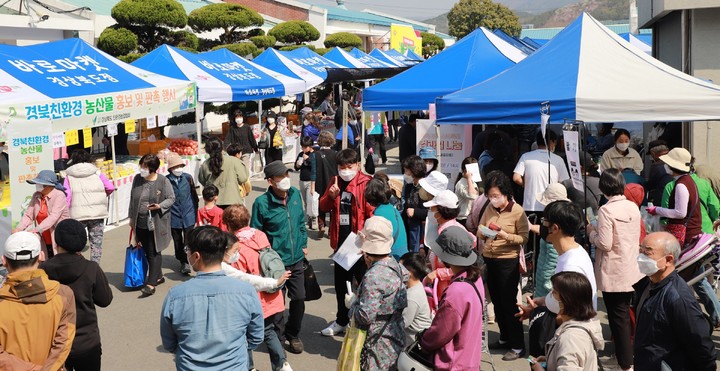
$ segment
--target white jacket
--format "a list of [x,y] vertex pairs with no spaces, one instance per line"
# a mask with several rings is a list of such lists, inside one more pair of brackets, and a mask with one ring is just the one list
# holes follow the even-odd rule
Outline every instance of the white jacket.
[[105,186],[99,175],[100,172],[95,165],[88,163],[80,163],[71,166],[65,170],[72,194],[70,208],[70,217],[77,220],[86,220],[103,219],[108,216],[108,200]]
[[604,342],[600,322],[596,319],[592,319],[588,321],[580,321],[572,320],[565,322],[556,330],[555,335],[546,345],[547,363],[547,370],[552,371],[594,371],[598,370],[597,355],[597,351],[604,349]]

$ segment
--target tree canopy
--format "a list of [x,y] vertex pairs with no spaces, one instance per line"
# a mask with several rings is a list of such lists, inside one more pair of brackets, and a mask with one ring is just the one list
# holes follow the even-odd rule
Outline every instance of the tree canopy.
[[461,38],[482,26],[492,30],[499,29],[512,36],[519,36],[521,28],[518,16],[511,10],[502,4],[496,3],[490,0],[461,0],[455,4],[448,14],[449,34],[455,37]]
[[271,47],[275,45],[276,41],[275,37],[271,36],[253,36],[255,37],[250,37],[250,41],[254,44],[260,49],[263,49]]
[[117,29],[125,28],[137,35],[138,41],[137,49],[142,52],[149,52],[164,43],[172,44],[173,33],[169,28],[184,28],[187,23],[187,16],[185,10],[181,4],[175,0],[121,0],[112,8],[111,15],[118,24]]
[[421,32],[423,54],[428,55],[433,55],[440,51],[442,51],[445,47],[445,43],[443,39],[437,35],[425,32]]
[[286,44],[294,44],[299,45],[306,42],[317,41],[320,37],[320,32],[310,23],[303,21],[294,20],[281,23],[272,28],[268,33],[268,35],[275,37],[277,41]]
[[354,34],[346,32],[340,32],[327,36],[324,42],[325,48],[331,48],[338,47],[343,48],[362,47],[362,39],[358,36]]
[[116,57],[128,54],[136,49],[138,45],[138,37],[134,33],[127,29],[123,28],[118,28],[108,27],[101,33],[97,44],[98,48],[106,52],[111,55]]
[[223,34],[219,36],[220,43],[232,43],[242,39],[247,35],[243,33],[239,34],[237,31],[254,26],[258,27],[263,25],[264,20],[260,14],[253,10],[238,4],[224,3],[217,3],[208,5],[194,10],[190,13],[187,23],[195,32],[204,32],[211,31],[215,29],[223,29]]

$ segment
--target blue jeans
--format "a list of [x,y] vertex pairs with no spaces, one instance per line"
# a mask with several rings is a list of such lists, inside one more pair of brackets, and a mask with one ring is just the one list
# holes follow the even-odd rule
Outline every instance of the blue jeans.
[[424,229],[422,223],[411,220],[407,220],[407,230],[408,250],[411,252],[419,252],[420,244],[422,233],[424,233]]
[[[264,320],[265,327],[264,328],[264,341],[268,350],[273,371],[277,370],[283,367],[284,362],[286,362],[286,358],[283,347],[279,339],[278,331],[283,320],[283,311],[274,315],[270,316]],[[249,368],[250,369],[254,368],[254,363],[252,355],[252,350],[248,350]]]
[[[702,280],[694,284],[693,287],[705,309],[705,310],[710,316],[713,322],[713,325],[718,325],[720,322],[720,301],[715,293],[715,291],[706,278],[703,278]],[[703,267],[700,267],[696,274],[697,276],[705,271]]]

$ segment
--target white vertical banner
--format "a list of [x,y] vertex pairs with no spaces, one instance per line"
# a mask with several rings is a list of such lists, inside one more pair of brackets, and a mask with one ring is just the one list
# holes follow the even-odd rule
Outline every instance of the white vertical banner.
[[550,117],[550,115],[542,113],[541,116],[541,131],[543,138],[546,138],[547,125],[548,125]]
[[571,178],[575,188],[580,191],[584,191],[584,184],[581,169],[581,165],[579,155],[579,131],[563,131],[563,137],[565,145],[565,150]]
[[13,226],[20,221],[26,209],[35,190],[35,186],[27,183],[28,179],[34,179],[41,170],[54,170],[53,160],[52,127],[50,121],[45,121],[29,123],[20,121],[8,125],[8,132],[9,179],[11,196],[11,213]]
[[[442,158],[440,161],[440,171],[452,179],[460,172],[462,161],[470,154],[472,145],[472,127],[469,125],[439,125],[440,139],[438,137],[434,120],[428,120],[418,119],[416,125],[417,139],[417,151],[424,147],[428,147],[439,148],[439,154]],[[449,189],[454,189],[454,185],[452,181],[448,184]]]

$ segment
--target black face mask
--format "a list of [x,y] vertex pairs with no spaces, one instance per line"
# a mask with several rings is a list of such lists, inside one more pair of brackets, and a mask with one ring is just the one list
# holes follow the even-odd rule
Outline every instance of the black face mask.
[[545,224],[540,224],[539,233],[540,231],[540,237],[547,242],[547,238],[549,233],[549,228],[544,225]]

